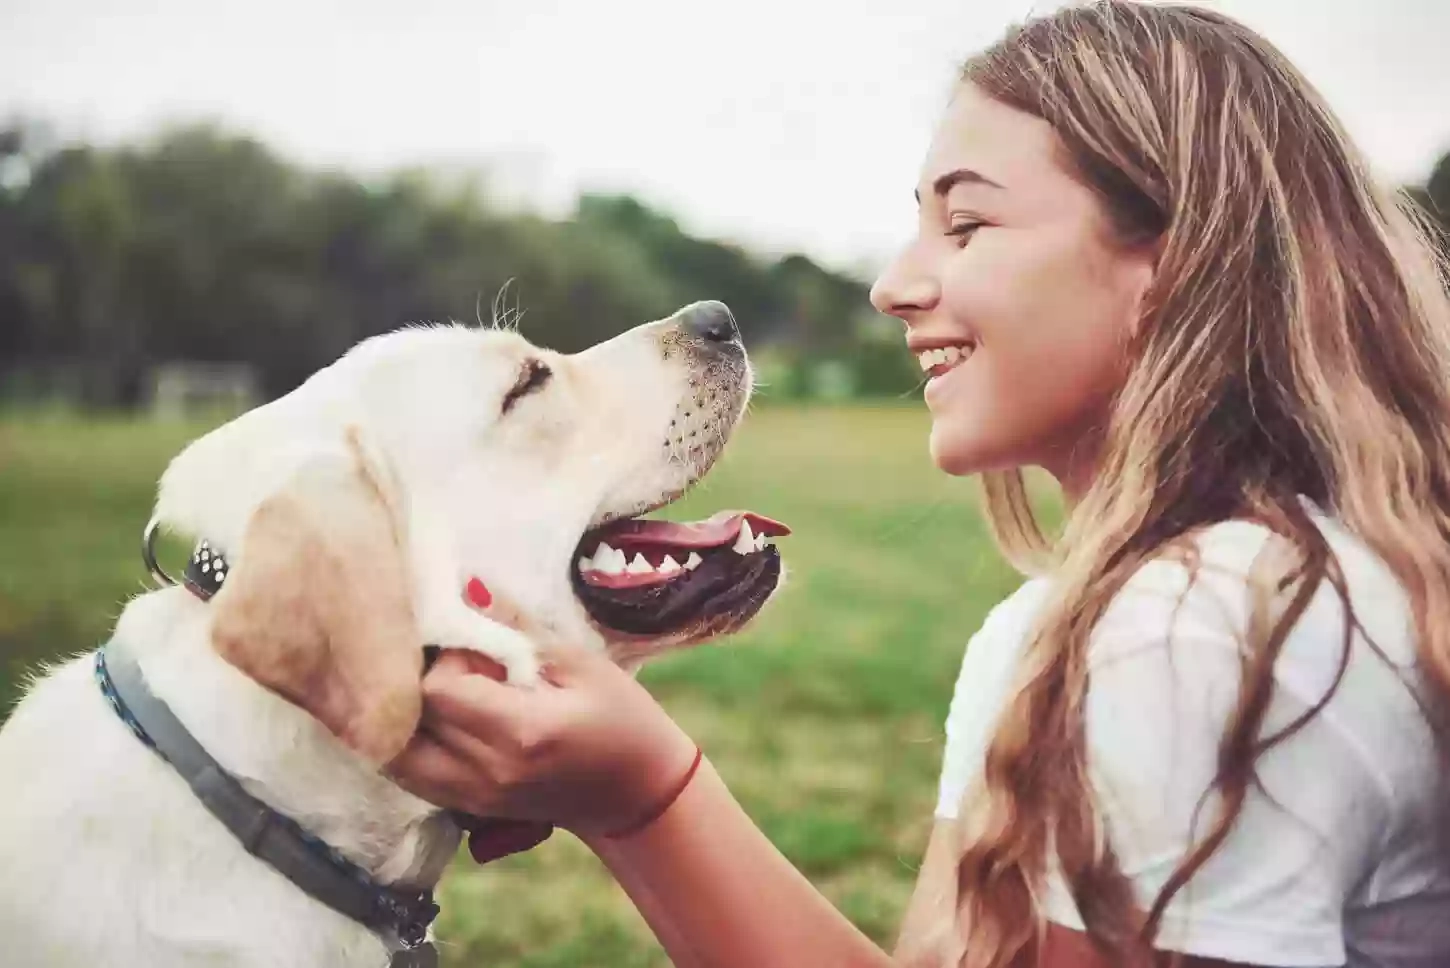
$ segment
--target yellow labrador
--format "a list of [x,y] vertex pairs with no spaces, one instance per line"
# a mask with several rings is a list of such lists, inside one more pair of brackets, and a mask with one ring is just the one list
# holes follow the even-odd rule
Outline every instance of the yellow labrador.
[[[439,326],[409,328],[365,341],[291,393],[197,439],[172,461],[160,482],[155,522],[200,541],[185,584],[144,593],[127,604],[103,653],[77,658],[38,679],[0,734],[0,963],[18,968],[378,968],[431,963],[431,947],[348,913],[331,881],[312,894],[297,885],[326,864],[355,873],[362,899],[427,897],[460,842],[452,817],[389,782],[379,768],[402,750],[417,726],[426,645],[473,649],[497,659],[524,685],[538,672],[533,642],[554,638],[598,647],[630,667],[661,651],[736,631],[758,612],[781,581],[781,557],[768,539],[785,528],[753,513],[727,512],[692,525],[639,518],[684,493],[716,461],[743,412],[753,385],[750,366],[727,307],[706,301],[572,356],[542,350],[510,330]],[[155,705],[196,743],[193,752],[157,755],[167,730],[142,714]],[[301,858],[271,864],[248,852],[273,835]],[[506,604],[507,624],[485,616],[470,600],[470,587]],[[271,819],[226,827],[218,818],[240,804]],[[204,763],[190,773],[176,764],[189,755]]]

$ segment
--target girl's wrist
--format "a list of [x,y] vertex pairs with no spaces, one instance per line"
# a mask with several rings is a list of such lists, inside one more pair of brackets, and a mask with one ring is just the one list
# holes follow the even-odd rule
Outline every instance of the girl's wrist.
[[618,841],[626,839],[648,828],[671,808],[691,784],[703,761],[703,752],[699,746],[694,745],[694,754],[689,765],[682,776],[671,785],[662,796],[657,797],[655,802],[644,809],[638,815],[616,828],[601,835],[605,841]]
[[666,720],[668,728],[660,731],[648,745],[619,774],[614,789],[628,795],[614,801],[611,809],[597,814],[587,823],[571,831],[592,847],[621,843],[651,827],[666,814],[693,784],[705,761],[701,748],[670,720]]

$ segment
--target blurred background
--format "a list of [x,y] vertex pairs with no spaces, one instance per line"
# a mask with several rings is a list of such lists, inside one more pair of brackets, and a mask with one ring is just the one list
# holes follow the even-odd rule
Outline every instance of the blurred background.
[[[747,506],[791,523],[789,585],[753,628],[732,641],[661,661],[644,678],[704,746],[770,837],[861,926],[885,943],[894,931],[930,821],[943,717],[963,645],[989,607],[1020,581],[993,552],[968,487],[931,470],[917,372],[895,322],[873,312],[865,297],[872,277],[913,229],[916,168],[961,59],[1046,3],[952,0],[857,5],[789,0],[735,0],[731,3],[255,0],[245,5],[173,0],[0,0],[0,720],[39,663],[93,649],[146,578],[137,545],[162,467],[184,443],[232,414],[285,392],[360,339],[414,321],[516,319],[534,342],[569,352],[703,297],[731,304],[762,378],[756,405],[719,469],[669,517]],[[1277,0],[1224,0],[1213,5],[1264,31],[1319,86],[1386,182],[1412,196],[1450,228],[1450,7],[1441,0]],[[482,870],[461,859],[444,883],[446,965],[647,966],[665,962],[632,909],[579,845],[560,835],[532,853]]]

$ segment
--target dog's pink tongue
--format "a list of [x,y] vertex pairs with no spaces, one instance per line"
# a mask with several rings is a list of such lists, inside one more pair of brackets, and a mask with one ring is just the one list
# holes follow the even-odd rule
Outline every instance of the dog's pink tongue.
[[674,522],[650,519],[627,519],[610,525],[601,530],[600,536],[613,546],[623,550],[634,550],[648,547],[657,548],[700,549],[717,547],[734,542],[740,534],[743,525],[748,522],[753,534],[777,537],[790,534],[790,529],[783,523],[750,511],[722,511],[705,520],[693,522]]

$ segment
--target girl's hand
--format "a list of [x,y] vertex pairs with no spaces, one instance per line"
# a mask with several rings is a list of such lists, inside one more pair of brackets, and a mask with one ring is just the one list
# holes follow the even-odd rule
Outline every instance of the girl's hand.
[[561,826],[587,839],[626,830],[645,819],[673,796],[695,760],[697,749],[642,686],[602,654],[574,648],[545,650],[544,685],[532,689],[498,683],[499,668],[481,655],[446,650],[424,679],[423,725],[408,748],[388,768],[403,787],[433,803],[483,817],[497,817]]

